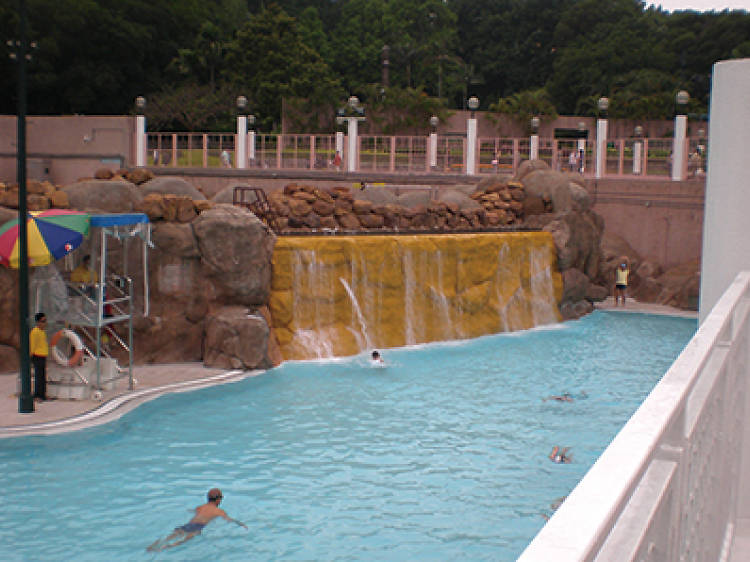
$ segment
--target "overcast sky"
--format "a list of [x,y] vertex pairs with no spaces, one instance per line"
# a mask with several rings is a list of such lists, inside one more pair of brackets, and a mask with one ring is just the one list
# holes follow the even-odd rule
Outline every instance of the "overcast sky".
[[750,0],[665,0],[657,1],[647,0],[646,5],[659,5],[664,9],[668,11],[681,10],[686,10],[688,9],[700,11],[709,11],[711,10],[720,11],[724,9],[742,9],[750,11]]

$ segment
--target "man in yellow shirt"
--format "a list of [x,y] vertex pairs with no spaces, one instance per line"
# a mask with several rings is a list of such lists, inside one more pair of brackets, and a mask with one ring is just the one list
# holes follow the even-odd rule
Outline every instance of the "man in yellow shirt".
[[47,336],[45,331],[47,324],[47,319],[44,313],[40,312],[35,315],[36,326],[30,331],[29,346],[32,364],[34,368],[34,375],[35,385],[34,398],[42,401],[46,400],[46,362],[49,351]]
[[624,260],[615,271],[615,288],[614,292],[615,302],[615,306],[617,306],[621,298],[622,301],[622,306],[625,307],[626,291],[628,284],[628,277],[630,272],[627,264]]
[[98,277],[95,271],[90,269],[90,255],[85,255],[81,263],[71,272],[71,276],[70,278],[72,283],[91,284],[98,282]]

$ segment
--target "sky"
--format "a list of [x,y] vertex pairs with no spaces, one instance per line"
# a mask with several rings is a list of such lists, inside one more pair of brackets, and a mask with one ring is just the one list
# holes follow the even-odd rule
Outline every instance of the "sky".
[[655,0],[646,0],[647,6],[652,4],[657,6],[659,5],[665,10],[669,11],[689,9],[699,11],[709,11],[711,10],[720,11],[724,9],[744,9],[750,12],[750,0]]

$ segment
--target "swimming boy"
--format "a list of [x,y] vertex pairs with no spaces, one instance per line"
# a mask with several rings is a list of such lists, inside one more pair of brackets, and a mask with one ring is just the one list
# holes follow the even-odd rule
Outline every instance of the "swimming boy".
[[572,462],[572,456],[567,455],[567,453],[570,448],[566,447],[561,450],[558,446],[554,446],[551,452],[548,456],[551,461],[555,463],[568,463]]
[[165,538],[157,540],[146,549],[149,551],[158,551],[177,546],[200,534],[202,530],[209,522],[218,517],[221,517],[228,521],[233,522],[247,529],[245,524],[228,516],[226,512],[218,507],[219,504],[223,498],[222,492],[217,488],[212,488],[207,495],[207,502],[195,508],[195,514],[191,520],[186,524],[175,528],[173,532]]
[[374,350],[371,355],[371,361],[375,363],[381,364],[385,363],[380,354],[377,350]]

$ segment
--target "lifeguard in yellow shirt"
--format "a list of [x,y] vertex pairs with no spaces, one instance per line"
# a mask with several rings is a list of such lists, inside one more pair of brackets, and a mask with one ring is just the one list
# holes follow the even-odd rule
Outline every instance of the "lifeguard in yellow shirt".
[[99,282],[97,273],[90,268],[90,255],[85,255],[82,261],[71,273],[70,279],[72,283],[77,283],[89,285]]
[[35,315],[36,326],[30,331],[29,342],[29,347],[32,364],[34,368],[34,377],[35,383],[34,398],[42,401],[46,400],[46,361],[49,354],[49,347],[45,330],[47,325],[47,319],[44,313],[40,312]]
[[618,306],[619,299],[622,298],[622,306],[625,306],[625,294],[628,284],[629,269],[626,262],[623,260],[615,271],[615,288],[614,292],[615,300],[615,306]]

